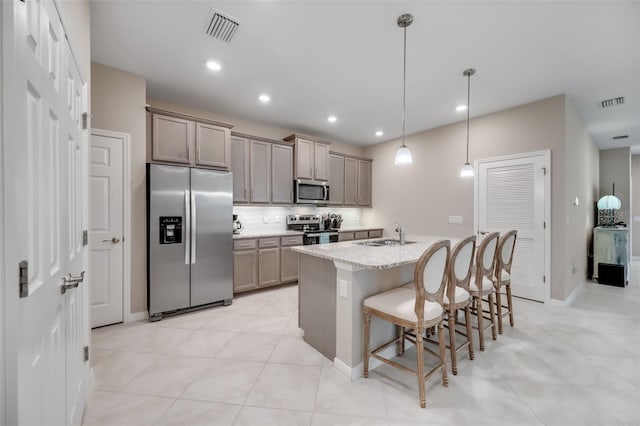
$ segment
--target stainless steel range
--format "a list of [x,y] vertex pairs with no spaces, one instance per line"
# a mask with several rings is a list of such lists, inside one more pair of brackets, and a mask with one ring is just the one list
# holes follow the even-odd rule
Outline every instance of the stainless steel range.
[[338,242],[338,232],[331,230],[323,230],[321,217],[318,215],[287,215],[286,219],[287,229],[304,232],[303,241],[304,245],[320,244],[325,243]]

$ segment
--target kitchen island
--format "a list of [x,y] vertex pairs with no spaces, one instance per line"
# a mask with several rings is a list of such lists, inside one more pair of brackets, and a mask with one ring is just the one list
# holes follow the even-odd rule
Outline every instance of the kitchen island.
[[[416,263],[424,251],[432,244],[441,239],[449,239],[454,245],[458,239],[433,236],[407,236],[407,245],[376,246],[367,244],[373,240],[293,247],[299,254],[299,325],[304,331],[304,340],[333,361],[336,368],[349,377],[356,378],[362,376],[363,346],[363,323],[362,306],[364,299],[374,294],[391,289],[412,281]],[[371,346],[375,347],[394,336],[395,330],[392,324],[373,318],[371,326]],[[393,357],[394,346],[386,349],[391,352],[382,355]],[[374,358],[369,368],[375,368],[378,364]]]

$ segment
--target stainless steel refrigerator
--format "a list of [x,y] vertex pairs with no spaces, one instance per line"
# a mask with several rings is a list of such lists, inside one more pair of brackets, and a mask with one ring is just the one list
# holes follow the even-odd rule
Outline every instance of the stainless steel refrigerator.
[[229,305],[233,296],[233,260],[232,219],[233,209],[232,174],[228,172],[167,165],[147,164],[147,229],[148,307],[149,317],[152,321],[161,319],[166,315],[201,306],[220,303]]

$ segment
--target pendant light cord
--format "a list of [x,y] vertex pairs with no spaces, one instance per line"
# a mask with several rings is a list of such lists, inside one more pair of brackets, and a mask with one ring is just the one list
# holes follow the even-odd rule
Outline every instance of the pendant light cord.
[[405,113],[406,107],[406,33],[407,29],[406,26],[403,29],[404,38],[403,57],[403,99],[402,122],[402,146],[405,147],[405,131],[406,111]]
[[468,165],[469,161],[469,131],[470,109],[470,79],[471,75],[469,72],[468,79],[468,91],[467,112],[467,133],[466,137],[467,141],[466,152],[466,162]]

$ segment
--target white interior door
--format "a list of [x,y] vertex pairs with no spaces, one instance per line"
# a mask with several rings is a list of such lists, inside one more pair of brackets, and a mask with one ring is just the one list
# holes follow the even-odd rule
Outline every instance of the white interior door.
[[124,138],[92,133],[90,148],[90,195],[89,230],[91,289],[91,326],[96,327],[122,322],[123,318],[123,185]]
[[501,233],[514,229],[518,231],[511,274],[512,290],[514,296],[540,301],[545,300],[545,198],[546,184],[545,173],[550,169],[544,153],[528,155],[524,154],[516,158],[492,160],[478,160],[477,165],[477,222],[479,235],[496,231]]
[[7,91],[13,110],[6,115],[11,139],[3,141],[12,174],[9,179],[14,188],[6,194],[5,204],[16,209],[6,215],[5,229],[11,229],[10,254],[5,258],[11,264],[26,266],[25,281],[18,292],[12,287],[7,293],[7,321],[13,325],[7,332],[7,371],[8,419],[10,424],[49,425],[79,424],[87,397],[88,365],[85,361],[84,350],[88,337],[86,312],[87,294],[83,284],[62,294],[63,278],[70,274],[80,276],[86,269],[82,233],[84,217],[84,151],[86,136],[82,129],[82,114],[86,109],[86,84],[82,81],[69,47],[55,4],[50,0],[3,1],[3,25],[8,23],[11,28],[2,34],[9,39],[3,50],[3,66],[11,82],[11,89]]

